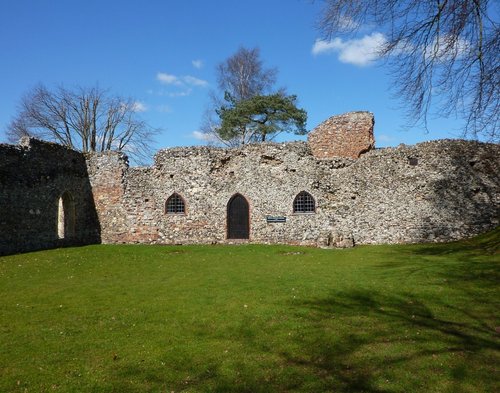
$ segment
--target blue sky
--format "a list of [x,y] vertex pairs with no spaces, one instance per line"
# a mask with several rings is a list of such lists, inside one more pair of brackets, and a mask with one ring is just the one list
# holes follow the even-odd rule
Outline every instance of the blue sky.
[[[208,92],[215,87],[215,66],[235,53],[240,46],[259,47],[265,66],[278,68],[278,87],[285,87],[288,93],[298,95],[299,105],[308,112],[308,130],[312,129],[330,116],[356,110],[367,110],[374,113],[376,146],[380,147],[416,143],[425,140],[456,137],[460,123],[456,121],[439,119],[430,122],[428,134],[417,127],[404,132],[404,111],[390,90],[392,80],[383,64],[373,59],[371,49],[377,42],[379,32],[375,26],[362,28],[358,40],[348,41],[342,37],[333,37],[333,43],[317,43],[321,37],[316,25],[321,7],[321,1],[299,0],[185,0],[179,1],[163,0],[122,1],[100,0],[0,0],[0,142],[6,142],[5,128],[16,112],[16,107],[22,95],[40,81],[49,87],[59,84],[89,86],[98,85],[120,95],[134,97],[143,118],[153,126],[163,129],[157,140],[157,148],[204,144],[198,135],[203,113],[209,103]],[[279,140],[294,140],[300,137],[285,134]]]

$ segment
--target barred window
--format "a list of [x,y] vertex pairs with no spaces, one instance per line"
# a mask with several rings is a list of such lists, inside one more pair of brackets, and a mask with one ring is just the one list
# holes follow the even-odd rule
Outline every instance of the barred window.
[[167,200],[166,205],[166,209],[165,207],[166,214],[180,214],[185,213],[185,204],[183,199],[179,194],[175,193],[173,193]]
[[311,194],[305,191],[301,191],[295,198],[293,204],[293,213],[315,213],[315,201]]

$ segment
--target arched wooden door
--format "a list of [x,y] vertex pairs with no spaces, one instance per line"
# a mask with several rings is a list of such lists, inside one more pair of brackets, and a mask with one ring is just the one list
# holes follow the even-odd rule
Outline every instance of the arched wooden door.
[[249,205],[246,199],[241,194],[235,194],[229,201],[227,207],[227,239],[249,239]]

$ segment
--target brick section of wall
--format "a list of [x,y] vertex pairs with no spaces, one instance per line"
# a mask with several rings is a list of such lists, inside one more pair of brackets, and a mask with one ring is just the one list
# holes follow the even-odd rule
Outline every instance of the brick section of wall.
[[374,148],[375,143],[373,134],[374,120],[373,114],[369,112],[351,112],[331,117],[316,127],[308,136],[308,140],[313,156],[319,159],[331,159],[335,157],[342,157],[357,158],[362,154]]
[[106,152],[104,153],[95,153],[87,155],[87,169],[91,186],[94,204],[95,205],[101,230],[101,239],[102,243],[127,243],[128,239],[127,216],[124,204],[125,174],[129,170],[128,159],[124,154],[116,152]]
[[[39,141],[31,138],[23,138],[19,146],[7,145],[0,145],[0,255],[68,245],[100,243],[99,227],[88,176],[85,159],[82,154],[56,144]],[[74,208],[74,233],[61,240],[58,235],[58,221],[59,199],[64,192],[71,195]]]

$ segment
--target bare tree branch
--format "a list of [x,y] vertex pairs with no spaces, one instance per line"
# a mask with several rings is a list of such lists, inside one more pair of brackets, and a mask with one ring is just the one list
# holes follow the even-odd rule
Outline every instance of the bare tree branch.
[[96,87],[87,88],[81,87],[70,89],[61,86],[51,90],[40,84],[27,93],[21,100],[17,116],[10,122],[7,132],[10,141],[14,141],[23,136],[32,136],[59,143],[71,148],[85,152],[116,150],[126,152],[132,160],[138,163],[142,163],[150,157],[153,150],[154,136],[159,132],[139,118],[134,99],[115,96],[110,96],[107,91]]
[[[407,116],[413,123],[427,125],[428,118],[433,114],[446,117],[455,115],[464,118],[463,136],[475,137],[482,136],[489,140],[498,141],[500,113],[500,79],[499,75],[500,61],[500,29],[498,19],[500,3],[483,0],[324,0],[324,7],[319,25],[321,31],[329,38],[336,34],[357,34],[362,27],[375,26],[382,31],[386,40],[379,53],[391,67],[395,81],[394,85],[395,93],[408,104]],[[431,108],[437,108],[436,113],[431,113]]]

